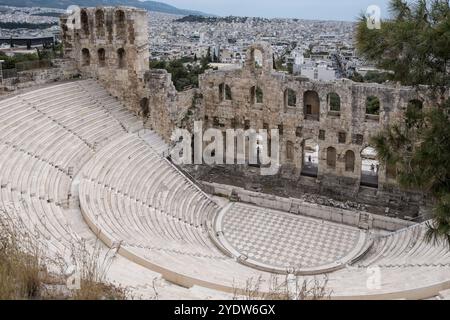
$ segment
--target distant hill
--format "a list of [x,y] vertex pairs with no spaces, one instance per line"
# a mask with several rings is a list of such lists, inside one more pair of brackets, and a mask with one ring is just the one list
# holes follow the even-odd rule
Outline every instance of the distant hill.
[[182,9],[180,9],[162,2],[152,1],[126,0],[0,0],[0,5],[5,5],[19,7],[42,7],[64,9],[68,8],[71,5],[77,5],[87,7],[94,7],[99,5],[110,6],[123,5],[146,9],[146,10],[151,11],[173,14],[182,15],[209,16],[213,16],[202,12]]

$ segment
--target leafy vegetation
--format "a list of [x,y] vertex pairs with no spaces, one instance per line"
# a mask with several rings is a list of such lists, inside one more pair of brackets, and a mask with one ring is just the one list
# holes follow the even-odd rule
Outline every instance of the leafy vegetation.
[[359,72],[354,72],[351,79],[356,82],[375,83],[383,84],[387,81],[389,81],[393,79],[392,74],[387,72],[373,71],[368,71],[363,77]]
[[200,74],[202,74],[208,69],[210,69],[209,63],[212,61],[210,53],[203,57],[200,62],[196,61],[195,62],[196,58],[184,58],[168,61],[150,61],[150,68],[159,69],[164,69],[171,73],[173,82],[177,91],[182,91],[188,88],[193,87],[198,87],[199,81],[198,79]]
[[406,188],[420,189],[432,195],[435,200],[433,219],[428,225],[429,229],[427,236],[427,241],[438,241],[445,240],[450,246],[450,99],[440,99],[450,83],[449,69],[450,53],[450,9],[448,1],[436,0],[431,1],[421,0],[411,3],[400,0],[391,0],[390,7],[392,18],[387,21],[383,21],[380,30],[369,30],[366,26],[365,18],[361,18],[357,31],[357,47],[361,55],[367,59],[376,63],[377,67],[394,72],[389,77],[406,85],[430,85],[429,99],[434,103],[427,110],[422,109],[422,102],[414,100],[408,104],[404,120],[381,132],[372,138],[372,143],[377,150],[380,159],[390,168],[396,168],[397,178],[400,185]]
[[39,60],[39,58],[38,54],[34,53],[26,54],[17,54],[13,56],[8,56],[0,52],[0,60],[3,60],[2,67],[4,69],[11,69],[16,67],[14,66],[18,63],[30,61],[34,61]]
[[356,35],[358,52],[361,56],[375,63],[380,69],[393,71],[392,80],[401,82],[406,85],[426,84],[431,85],[450,85],[450,77],[448,71],[450,56],[450,16],[449,4],[447,0],[418,0],[411,4],[403,0],[391,0],[390,7],[392,19],[381,22],[381,29],[367,29],[366,18],[362,17],[358,25]]
[[127,290],[105,282],[105,275],[111,261],[107,252],[104,258],[99,246],[88,251],[85,242],[72,244],[71,258],[79,273],[79,287],[72,289],[67,286],[69,278],[65,273],[67,266],[64,258],[56,256],[51,258],[46,255],[38,236],[26,231],[26,225],[10,216],[1,208],[0,213],[0,300],[17,300],[32,299],[51,300],[55,299],[82,300],[97,300],[101,299],[116,300],[123,300],[127,298]]
[[428,111],[423,111],[418,103],[411,102],[407,109],[405,122],[393,126],[373,137],[372,141],[380,159],[390,166],[397,167],[397,178],[401,186],[408,188],[419,188],[431,194],[437,200],[434,209],[434,221],[429,224],[428,240],[437,241],[444,238],[450,245],[450,98],[443,105],[437,106]]

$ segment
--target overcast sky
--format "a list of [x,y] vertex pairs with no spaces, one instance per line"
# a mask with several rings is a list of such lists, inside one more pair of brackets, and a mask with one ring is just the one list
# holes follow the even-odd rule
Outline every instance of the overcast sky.
[[387,4],[390,0],[160,0],[163,2],[185,9],[197,10],[222,16],[232,15],[241,16],[278,17],[330,20],[339,20],[352,21],[356,19],[361,11],[364,11],[370,5],[377,5],[381,7],[382,13],[382,17],[387,14]]

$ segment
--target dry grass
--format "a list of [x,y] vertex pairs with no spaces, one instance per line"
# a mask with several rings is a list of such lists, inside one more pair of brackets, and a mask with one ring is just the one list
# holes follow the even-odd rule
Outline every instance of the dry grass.
[[0,300],[43,299],[57,299],[98,300],[102,299],[113,300],[121,300],[129,298],[126,289],[107,283],[105,276],[113,258],[111,252],[102,253],[101,246],[97,242],[93,249],[89,249],[84,241],[72,245],[70,257],[73,273],[67,274],[67,260],[62,257],[49,257],[45,255],[46,251],[38,236],[22,231],[28,229],[19,221],[15,221],[2,210],[0,210]]
[[241,289],[235,287],[233,299],[236,300],[329,300],[332,294],[331,290],[327,289],[328,279],[325,275],[322,280],[315,278],[307,280],[300,277],[290,276],[283,277],[272,275],[270,279],[265,281],[261,276],[255,279],[250,279],[246,281],[245,288]]

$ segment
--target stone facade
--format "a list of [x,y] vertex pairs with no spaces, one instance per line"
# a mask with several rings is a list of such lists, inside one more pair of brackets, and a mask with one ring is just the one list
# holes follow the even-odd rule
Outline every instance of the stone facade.
[[171,80],[171,75],[163,70],[149,70],[148,20],[146,11],[129,7],[98,7],[96,8],[83,8],[69,16],[62,16],[61,21],[61,35],[66,57],[75,60],[80,71],[85,77],[92,77],[98,79],[112,95],[118,98],[131,110],[143,116],[146,126],[157,130],[166,140],[170,138],[170,133],[179,121],[179,117],[192,105],[193,92],[189,98],[178,94]]
[[[281,138],[281,172],[271,179],[287,186],[286,190],[300,189],[306,192],[319,193],[342,198],[346,197],[376,206],[391,207],[401,211],[401,203],[409,202],[407,210],[417,208],[411,215],[416,215],[423,200],[420,194],[400,191],[396,185],[395,168],[388,168],[382,163],[376,163],[375,157],[365,155],[371,136],[380,130],[400,120],[411,102],[418,103],[425,109],[433,106],[426,89],[388,85],[357,83],[347,80],[328,82],[313,82],[303,77],[293,76],[274,70],[271,46],[266,43],[257,43],[249,47],[245,65],[240,69],[209,71],[199,77],[199,89],[178,93],[172,83],[170,74],[163,70],[150,70],[147,23],[147,16],[145,11],[127,7],[99,7],[95,8],[83,8],[74,15],[61,18],[62,37],[66,56],[75,60],[80,71],[85,76],[97,78],[111,94],[122,100],[128,108],[143,116],[147,127],[154,129],[168,142],[174,127],[192,128],[194,120],[204,120],[203,128],[214,127],[224,130],[230,128],[279,129]],[[237,176],[244,174],[250,181],[261,182],[257,169],[244,166],[237,166],[233,169]],[[310,157],[314,148],[318,148],[317,156]],[[211,170],[201,166],[197,171]],[[368,164],[363,171],[364,159]]]
[[14,77],[3,79],[0,83],[0,95],[11,94],[11,93],[16,94],[16,93],[33,87],[40,86],[59,81],[71,80],[80,76],[80,74],[73,60],[67,59],[54,59],[52,62],[52,67],[45,69],[35,69],[18,72],[16,76]]

